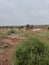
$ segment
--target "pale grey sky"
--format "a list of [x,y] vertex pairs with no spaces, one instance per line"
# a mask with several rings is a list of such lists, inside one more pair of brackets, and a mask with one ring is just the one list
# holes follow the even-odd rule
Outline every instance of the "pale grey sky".
[[49,24],[49,0],[0,0],[0,25],[15,25],[28,24]]

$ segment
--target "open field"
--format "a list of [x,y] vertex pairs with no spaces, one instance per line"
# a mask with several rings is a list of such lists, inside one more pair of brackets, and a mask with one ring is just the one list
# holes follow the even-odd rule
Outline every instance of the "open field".
[[35,36],[40,39],[40,40],[44,42],[49,46],[49,31],[47,27],[46,26],[44,27],[36,27],[29,29],[21,28],[23,29],[18,28],[20,29],[16,28],[9,28],[11,27],[7,28],[2,27],[4,28],[0,28],[0,65],[12,65],[12,53],[13,47],[16,47],[14,46],[20,43],[18,42],[22,42],[21,41],[26,39],[31,36]]

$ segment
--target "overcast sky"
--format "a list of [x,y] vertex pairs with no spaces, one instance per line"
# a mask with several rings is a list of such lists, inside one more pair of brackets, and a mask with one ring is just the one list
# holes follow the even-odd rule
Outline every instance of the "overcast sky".
[[29,24],[49,24],[49,0],[0,0],[0,25],[16,25]]

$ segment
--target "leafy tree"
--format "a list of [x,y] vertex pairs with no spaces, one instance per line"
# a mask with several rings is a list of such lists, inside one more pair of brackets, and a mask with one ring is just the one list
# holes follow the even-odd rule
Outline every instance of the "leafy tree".
[[28,23],[26,26],[26,29],[29,29],[30,25]]
[[27,24],[26,27],[26,29],[31,29],[35,26]]

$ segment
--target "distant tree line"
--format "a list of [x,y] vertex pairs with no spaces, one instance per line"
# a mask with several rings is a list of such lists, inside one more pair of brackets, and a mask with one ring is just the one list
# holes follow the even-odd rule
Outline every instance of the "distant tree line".
[[33,28],[33,25],[31,25],[27,24],[27,25],[15,26],[0,26],[0,28],[17,28],[21,29],[25,28],[28,29]]
[[27,25],[15,26],[0,26],[0,28],[12,28],[10,29],[14,28],[18,28],[19,30],[24,28],[27,29],[31,29],[37,26],[41,28],[43,28],[48,27],[49,30],[49,26],[49,25],[33,25],[27,24]]

